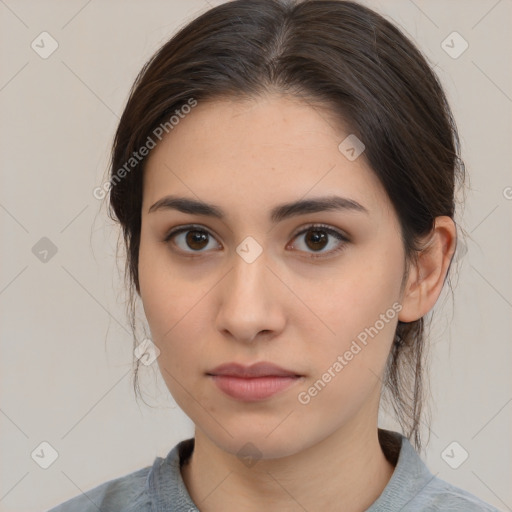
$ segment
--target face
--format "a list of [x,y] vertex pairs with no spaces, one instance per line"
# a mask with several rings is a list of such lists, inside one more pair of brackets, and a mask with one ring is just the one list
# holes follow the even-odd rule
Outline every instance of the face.
[[[265,458],[283,457],[304,450],[336,434],[375,425],[382,377],[397,322],[405,261],[398,220],[384,190],[362,156],[350,161],[337,147],[350,134],[328,117],[326,112],[291,97],[272,95],[263,98],[199,103],[150,153],[144,176],[139,268],[140,294],[154,343],[160,350],[158,362],[163,378],[177,403],[203,433],[219,447],[233,454],[248,442],[255,444]],[[241,388],[233,379],[215,378],[208,374],[219,365],[233,362],[248,366],[264,360],[292,372],[297,378],[276,378]],[[336,197],[343,198],[330,208],[277,208],[292,203]],[[205,209],[188,209],[164,200],[168,195],[214,205],[218,217]],[[217,385],[220,381],[243,394],[234,398]]]

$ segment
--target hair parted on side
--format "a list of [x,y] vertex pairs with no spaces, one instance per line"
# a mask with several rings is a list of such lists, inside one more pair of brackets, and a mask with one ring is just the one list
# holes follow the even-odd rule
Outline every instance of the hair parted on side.
[[[408,264],[414,261],[421,249],[421,239],[431,233],[436,216],[455,216],[455,182],[464,183],[465,173],[456,125],[441,84],[425,58],[412,42],[396,27],[379,14],[356,2],[339,0],[233,0],[209,9],[182,28],[145,64],[135,80],[116,132],[111,155],[109,199],[109,215],[121,225],[126,254],[126,276],[130,292],[131,326],[135,337],[135,291],[140,294],[138,276],[143,174],[146,158],[142,159],[120,179],[118,172],[146,142],[149,136],[177,110],[192,99],[198,102],[226,98],[254,98],[273,92],[290,95],[322,107],[366,144],[363,157],[379,179],[393,205],[400,223],[403,244]],[[421,318],[409,323],[399,322],[386,370],[384,387],[391,396],[391,404],[406,436],[421,448],[420,424],[424,407],[425,321]],[[139,360],[134,373],[134,386],[137,393]]]

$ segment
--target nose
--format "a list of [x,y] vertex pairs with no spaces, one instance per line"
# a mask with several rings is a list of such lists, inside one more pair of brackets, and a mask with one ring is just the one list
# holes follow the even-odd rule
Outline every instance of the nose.
[[245,343],[251,342],[261,339],[271,339],[278,335],[283,330],[286,323],[285,307],[282,301],[286,299],[285,294],[286,288],[270,268],[264,251],[255,261],[249,263],[235,253],[233,257],[233,267],[219,284],[218,293],[218,312],[216,320],[216,328],[223,336]]

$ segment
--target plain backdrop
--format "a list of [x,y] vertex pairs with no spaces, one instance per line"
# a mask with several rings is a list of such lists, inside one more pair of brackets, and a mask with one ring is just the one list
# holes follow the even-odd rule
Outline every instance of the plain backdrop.
[[[193,435],[193,426],[171,398],[154,365],[143,370],[141,383],[149,406],[135,400],[132,385],[132,343],[124,308],[122,260],[116,261],[117,230],[92,192],[104,179],[112,137],[133,80],[145,61],[180,27],[216,3],[199,0],[96,0],[48,1],[0,0],[0,215],[1,237],[0,304],[1,314],[0,511],[43,511],[99,484],[151,464],[156,456],[165,456],[177,442]],[[512,399],[511,356],[512,280],[510,263],[512,204],[511,146],[512,75],[510,58],[512,6],[510,0],[395,0],[364,2],[401,27],[419,46],[434,67],[445,88],[461,133],[463,157],[471,180],[465,209],[459,213],[458,223],[469,235],[458,259],[459,271],[454,277],[454,298],[444,292],[434,313],[437,323],[431,338],[431,387],[432,417],[430,439],[424,458],[434,474],[466,489],[503,510],[512,510],[511,439]],[[454,470],[443,456],[447,447],[459,461],[468,453],[467,459]],[[45,470],[36,456],[42,451],[57,458]],[[394,424],[383,414],[382,425]]]

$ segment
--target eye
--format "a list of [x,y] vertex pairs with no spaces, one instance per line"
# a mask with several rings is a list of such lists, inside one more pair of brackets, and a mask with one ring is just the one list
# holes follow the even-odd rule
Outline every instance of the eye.
[[[308,249],[314,251],[308,254],[310,258],[318,258],[341,251],[349,241],[347,237],[337,230],[322,224],[311,225],[294,235],[293,240],[297,239],[303,235],[307,235],[304,240],[305,249],[299,249],[304,252],[308,252]],[[164,243],[171,243],[175,245],[183,252],[192,256],[196,253],[202,253],[209,249],[212,250],[211,244],[215,239],[213,235],[207,230],[200,226],[192,225],[178,227],[169,232],[164,239]],[[322,250],[329,246],[335,246],[328,250]],[[290,247],[295,248],[293,243]]]
[[[295,235],[294,240],[304,235],[308,235],[304,239],[303,247],[305,246],[306,248],[305,253],[310,249],[314,251],[308,255],[313,259],[336,253],[344,249],[349,240],[347,237],[337,230],[322,224],[315,224],[308,227]],[[323,251],[324,248],[331,245],[331,249]]]
[[[168,243],[172,240],[173,244],[178,246],[179,249],[186,253],[190,254],[204,252],[203,249],[208,248],[213,237],[210,232],[199,226],[192,226],[183,226],[173,230],[166,235],[164,242]],[[190,250],[187,250],[187,246]]]

